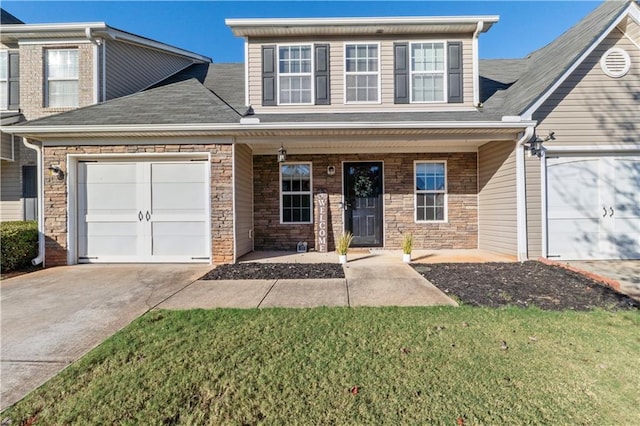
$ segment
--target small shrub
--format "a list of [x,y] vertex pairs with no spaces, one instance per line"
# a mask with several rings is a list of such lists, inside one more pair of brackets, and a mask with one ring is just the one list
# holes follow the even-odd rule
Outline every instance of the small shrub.
[[37,256],[38,250],[38,229],[36,221],[17,221],[13,222],[6,222],[0,223],[0,265],[3,272],[9,271],[29,266],[31,260]]
[[411,254],[414,241],[413,237],[411,233],[407,233],[403,235],[402,248],[404,254]]
[[336,252],[340,255],[346,255],[353,239],[353,236],[351,232],[348,232],[341,234],[338,238],[336,242]]

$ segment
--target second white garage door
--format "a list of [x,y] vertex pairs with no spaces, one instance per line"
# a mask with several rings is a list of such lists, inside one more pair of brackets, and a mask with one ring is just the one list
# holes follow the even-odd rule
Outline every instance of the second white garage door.
[[570,260],[585,259],[640,259],[640,156],[610,156],[590,157],[568,156],[547,159],[548,257]]
[[78,262],[209,262],[210,256],[208,161],[173,162],[78,162]]

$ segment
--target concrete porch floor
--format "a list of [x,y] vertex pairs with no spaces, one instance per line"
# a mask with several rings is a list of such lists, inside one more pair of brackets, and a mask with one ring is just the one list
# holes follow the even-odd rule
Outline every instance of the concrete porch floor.
[[[455,263],[514,262],[518,260],[514,256],[499,254],[477,249],[468,249],[466,250],[414,250],[412,254],[412,262],[419,263]],[[251,262],[274,263],[337,263],[337,256],[336,252],[320,253],[313,251],[305,253],[300,253],[285,251],[254,251],[240,258],[239,263]],[[398,262],[402,262],[402,250],[395,250],[354,248],[349,250],[348,263],[356,262],[362,259],[382,258],[391,260],[395,258]]]

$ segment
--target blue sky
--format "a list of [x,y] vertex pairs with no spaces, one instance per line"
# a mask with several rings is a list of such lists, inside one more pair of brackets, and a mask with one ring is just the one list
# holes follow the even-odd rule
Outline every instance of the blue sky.
[[271,1],[196,1],[192,2],[158,1],[102,1],[98,2],[82,1],[61,2],[55,1],[3,1],[1,6],[27,23],[78,22],[105,22],[114,27],[193,51],[213,58],[215,62],[243,62],[243,40],[233,36],[230,30],[224,23],[225,18],[278,17],[393,16],[491,15],[500,15],[500,20],[491,30],[480,37],[480,58],[519,58],[547,44],[598,6],[601,1],[424,1],[301,1],[293,2]]

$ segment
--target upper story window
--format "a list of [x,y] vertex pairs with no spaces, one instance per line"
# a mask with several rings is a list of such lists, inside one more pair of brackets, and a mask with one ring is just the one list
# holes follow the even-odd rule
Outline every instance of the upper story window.
[[313,99],[312,90],[312,45],[286,45],[278,47],[279,93],[279,104],[311,104]]
[[79,73],[78,60],[78,49],[50,49],[46,51],[46,71],[47,75],[46,106],[51,107],[77,107],[79,104],[78,77]]
[[17,110],[19,107],[19,56],[17,51],[0,50],[0,110]]
[[370,103],[379,101],[380,74],[379,69],[379,44],[345,44],[345,103]]
[[421,42],[423,43],[411,43],[411,102],[443,102],[445,99],[445,50],[444,43]]

